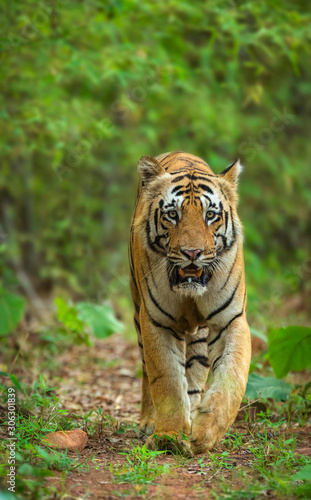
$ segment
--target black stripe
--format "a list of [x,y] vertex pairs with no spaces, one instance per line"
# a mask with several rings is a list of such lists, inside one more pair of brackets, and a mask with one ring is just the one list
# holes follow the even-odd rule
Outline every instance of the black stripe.
[[220,355],[220,356],[216,358],[217,359],[213,362],[212,367],[213,372],[217,367],[215,366],[217,362],[221,359],[222,355]]
[[157,236],[154,242],[152,242],[150,235],[151,231],[150,224],[148,220],[146,224],[147,241],[149,248],[151,248],[155,253],[159,253],[159,248],[161,251],[160,253],[165,253],[165,252],[164,248],[160,245],[159,245],[158,241],[162,238],[166,237],[164,236]]
[[184,157],[179,157],[178,160],[182,160],[188,162],[192,164],[193,163],[201,164],[207,167],[209,166],[202,160],[198,160],[193,158],[192,159]]
[[213,207],[216,208],[217,208],[215,203],[212,202],[210,198],[210,197],[205,194],[203,194],[201,195],[209,201],[209,208]]
[[134,305],[135,309],[135,310],[138,314],[140,310],[140,306],[133,300]]
[[236,263],[238,252],[238,247],[237,249],[235,258],[228,275],[224,283],[220,289],[221,290],[226,286],[229,280]]
[[175,152],[170,152],[161,159],[159,163],[163,168],[168,162],[169,164],[169,161],[165,162],[165,160],[166,160],[171,156],[175,154],[177,152],[173,151]]
[[[221,218],[219,215],[217,218],[213,220],[213,224],[214,224],[222,219]],[[216,231],[220,228],[222,224],[220,224],[216,229]]]
[[165,315],[174,321],[175,321],[174,317],[169,313],[164,310],[159,304],[153,295],[149,286],[147,278],[146,277],[146,282],[149,295],[152,301],[157,308]]
[[160,375],[156,376],[153,380],[149,381],[150,385],[154,384],[156,382],[162,378],[163,378],[163,375]]
[[175,208],[175,199],[173,199],[171,203],[167,204],[166,204],[164,208],[166,209],[171,208]]
[[198,361],[198,363],[205,367],[209,367],[208,359],[206,356],[202,355],[193,355],[186,363],[186,369],[191,368],[193,360],[194,361]]
[[157,235],[154,241],[155,245],[157,245],[160,249],[164,251],[165,254],[165,250],[163,246],[159,244],[159,242],[162,238],[166,238],[167,237],[164,233],[163,235]]
[[187,391],[188,395],[200,394],[202,391],[197,389],[192,389],[194,390],[189,390]]
[[[154,286],[157,290],[157,285],[155,281],[154,275],[153,274],[153,270],[151,265],[149,255],[147,251],[146,253],[145,253],[148,264],[148,270],[147,274],[149,273],[151,275],[152,281],[154,285]],[[143,268],[141,265],[141,270],[144,278],[146,279],[146,276]]]
[[173,194],[180,190],[184,189],[184,186],[175,186],[172,191],[171,194]]
[[227,242],[227,238],[222,234],[215,234],[216,238],[221,238],[222,240],[223,245],[224,247],[222,251],[227,250],[232,246],[230,245],[228,245]]
[[232,231],[233,241],[234,241],[236,236],[236,232],[234,223],[232,211],[232,207],[230,205],[231,224],[232,222]]
[[143,349],[143,344],[142,343],[138,341],[138,343],[139,347]]
[[225,309],[229,306],[233,299],[241,281],[241,274],[238,281],[238,282],[232,293],[225,303],[223,304],[217,309],[211,313],[209,315],[206,319],[207,321],[209,320],[217,314]]
[[[177,177],[174,179],[173,178],[173,182],[178,182],[182,180],[187,177],[187,174],[183,174],[185,175],[181,175]],[[169,174],[173,175],[172,173]]]
[[172,328],[162,325],[156,321],[152,318],[149,312],[148,311],[148,315],[153,325],[160,328],[170,331],[172,333],[173,337],[180,341],[184,341],[185,339],[178,336],[178,335]]
[[223,190],[221,186],[219,186],[221,192],[225,199],[227,200],[227,197]]
[[156,234],[158,231],[158,213],[159,209],[157,208],[156,207],[154,214],[154,220]]
[[182,151],[174,151],[170,153],[164,158],[163,159],[162,161],[161,159],[161,163],[160,163],[163,168],[167,163],[168,163],[172,160],[171,159],[166,161],[167,162],[163,163],[163,160],[165,160],[171,156],[178,154],[176,153],[184,152]]
[[225,211],[225,233],[227,232],[228,220],[228,213],[229,212]]
[[158,249],[160,249],[161,253],[165,253],[165,249],[160,245],[159,244],[160,239],[164,237],[165,236],[156,236],[155,240],[153,242],[151,239],[151,231],[150,222],[149,222],[151,218],[151,211],[152,205],[150,205],[148,215],[148,222],[147,220],[146,225],[147,241],[148,245],[154,252],[159,253]]
[[136,288],[138,291],[138,288],[135,276],[134,277],[134,273],[132,268],[130,265],[131,277]]
[[227,324],[219,333],[212,341],[208,344],[209,346],[213,344],[217,341],[218,341],[222,333],[229,327],[232,322],[243,314],[244,306],[242,310],[239,314],[238,314],[233,317]]
[[[190,181],[202,180],[208,182],[209,182],[209,178],[208,180],[205,176],[197,175],[193,174],[195,173],[190,173],[188,172],[183,175],[179,175],[179,176],[173,179],[174,184],[176,182],[178,182],[183,180],[186,178],[192,180]],[[170,172],[171,175],[177,175],[175,174],[179,172]],[[208,176],[209,176],[209,174],[205,174]]]
[[137,321],[135,317],[134,318],[134,322],[139,333],[141,334],[141,330],[139,322]]
[[200,184],[197,186],[205,191],[209,192],[210,194],[214,194],[213,190],[208,186],[204,184]]
[[191,341],[188,345],[188,346],[200,343],[207,343],[207,337],[203,338],[202,338],[195,340]]

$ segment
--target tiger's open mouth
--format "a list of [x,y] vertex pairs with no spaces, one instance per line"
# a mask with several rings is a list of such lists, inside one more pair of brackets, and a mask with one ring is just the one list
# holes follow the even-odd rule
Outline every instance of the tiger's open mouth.
[[191,264],[186,267],[180,267],[176,266],[173,270],[170,277],[172,287],[180,285],[184,286],[195,285],[205,286],[210,277],[209,273],[204,269],[193,264]]
[[194,279],[199,279],[203,271],[201,268],[199,268],[193,264],[183,268],[179,268],[178,271],[180,276],[182,280],[186,277],[188,281]]

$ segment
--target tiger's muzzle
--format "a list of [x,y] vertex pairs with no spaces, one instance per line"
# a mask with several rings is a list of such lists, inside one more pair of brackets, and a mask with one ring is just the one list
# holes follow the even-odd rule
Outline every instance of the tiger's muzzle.
[[170,282],[172,289],[177,288],[194,288],[205,287],[207,283],[211,277],[211,273],[207,267],[199,267],[193,263],[185,267],[175,265],[171,271],[170,276]]

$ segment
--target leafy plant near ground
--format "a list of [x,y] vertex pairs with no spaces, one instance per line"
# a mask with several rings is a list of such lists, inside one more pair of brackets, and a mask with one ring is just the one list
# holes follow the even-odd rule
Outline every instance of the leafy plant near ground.
[[281,378],[287,375],[289,371],[302,370],[311,367],[311,328],[300,326],[289,326],[286,328],[272,329],[269,334],[268,341],[268,353],[269,361],[277,378]]
[[247,388],[244,397],[254,400],[258,398],[271,398],[277,401],[285,401],[290,393],[293,391],[290,385],[283,381],[278,380],[273,377],[266,377],[259,375],[256,373],[251,373],[248,378]]
[[138,485],[143,485],[136,491],[141,494],[145,494],[149,485],[153,482],[155,478],[162,474],[168,473],[171,467],[167,464],[161,465],[157,464],[156,459],[159,455],[165,453],[164,451],[151,451],[146,449],[145,444],[142,447],[138,446],[126,453],[120,453],[127,456],[125,463],[116,465],[112,464],[109,465],[109,469],[112,474],[113,481],[117,484],[120,483],[128,483]]
[[123,329],[123,325],[116,318],[110,305],[104,304],[95,304],[87,302],[80,302],[74,305],[73,303],[68,304],[61,298],[56,298],[55,302],[57,309],[57,319],[64,324],[65,327],[76,333],[79,339],[87,344],[89,343],[89,338],[87,334],[87,328],[91,329],[95,337],[103,339],[111,335],[116,331],[121,332]]
[[4,336],[7,335],[14,330],[17,325],[21,320],[23,316],[25,308],[25,300],[18,295],[9,292],[5,290],[0,288],[0,336]]
[[[46,433],[60,429],[64,430],[71,429],[77,425],[70,417],[68,411],[61,408],[59,400],[53,393],[53,388],[47,387],[42,377],[30,387],[24,384],[12,375],[10,384],[15,386],[17,395],[16,402],[16,438],[15,446],[16,468],[16,493],[22,493],[24,497],[34,499],[41,498],[45,490],[45,478],[53,475],[53,471],[72,471],[78,468],[83,468],[87,466],[77,458],[69,457],[66,451],[58,451],[42,445],[42,439]],[[0,472],[0,477],[6,478],[8,459],[8,451],[5,431],[7,423],[5,416],[1,423],[2,433],[0,444],[1,465]],[[1,401],[4,409],[7,405],[7,383],[1,386]],[[48,490],[52,492],[54,488]]]

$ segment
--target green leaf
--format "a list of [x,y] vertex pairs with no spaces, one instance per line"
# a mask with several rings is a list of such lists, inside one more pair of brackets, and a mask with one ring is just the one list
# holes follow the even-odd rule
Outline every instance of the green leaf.
[[111,307],[107,305],[102,305],[94,304],[86,302],[81,302],[76,305],[79,312],[78,317],[87,323],[91,328],[94,334],[98,338],[105,338],[109,336],[116,331],[120,332],[123,328],[122,323],[117,320]]
[[65,304],[67,303],[61,298],[55,298],[55,304],[57,308],[57,316],[58,320],[62,322],[65,326],[71,330],[82,333],[84,328],[84,323],[78,317],[78,310],[73,306]]
[[244,397],[251,399],[257,399],[272,398],[277,402],[281,401],[285,401],[292,390],[291,386],[282,380],[278,380],[272,377],[264,377],[259,375],[255,373],[249,374],[246,390]]
[[305,466],[296,473],[295,474],[291,476],[291,479],[296,481],[300,480],[304,480],[311,481],[311,464]]
[[2,289],[0,291],[0,336],[6,335],[13,331],[22,318],[24,313],[25,306],[25,302],[23,298],[17,295],[9,293]]
[[18,471],[20,475],[32,475],[33,473],[33,468],[30,464],[24,463],[19,467]]
[[268,356],[270,363],[277,378],[281,378],[287,375],[288,372],[294,370],[302,370],[311,366],[311,328],[300,326],[288,326],[290,327],[271,330],[268,337]]
[[13,383],[19,391],[23,392],[23,390],[19,381],[17,377],[13,374],[9,376],[11,377],[10,378]]

